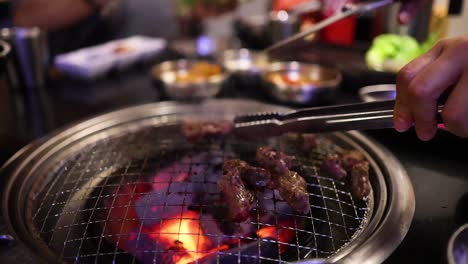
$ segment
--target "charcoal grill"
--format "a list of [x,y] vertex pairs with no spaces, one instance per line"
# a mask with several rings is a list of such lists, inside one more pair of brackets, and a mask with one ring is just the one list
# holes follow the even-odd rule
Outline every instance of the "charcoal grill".
[[[357,149],[365,154],[371,165],[370,179],[373,191],[365,201],[353,199],[346,184],[316,173],[312,163],[306,176],[310,193],[311,211],[309,215],[295,215],[273,191],[257,193],[269,206],[263,212],[258,205],[249,220],[240,226],[218,217],[210,216],[205,221],[205,215],[219,205],[220,194],[216,187],[216,176],[206,176],[209,169],[209,175],[218,175],[221,161],[239,156],[247,160],[256,147],[268,144],[294,155],[297,151],[287,143],[287,137],[254,142],[240,141],[233,138],[196,145],[187,143],[180,134],[179,125],[182,120],[211,120],[228,119],[237,114],[260,111],[285,110],[280,107],[242,100],[213,100],[195,104],[157,103],[130,108],[104,115],[76,125],[27,146],[6,163],[2,170],[7,180],[3,191],[2,210],[8,232],[24,244],[31,254],[47,262],[86,263],[173,263],[174,258],[183,263],[184,256],[198,263],[279,263],[287,262],[308,263],[376,263],[384,261],[404,238],[412,220],[415,203],[411,183],[399,162],[382,147],[358,132],[334,133],[321,136],[343,147]],[[210,221],[216,221],[218,228],[194,228],[193,221],[202,227]],[[162,229],[175,221],[181,221],[175,229]],[[187,248],[187,238],[196,241],[196,247]],[[162,242],[169,239],[174,243],[170,246]],[[205,241],[211,246],[199,247]],[[223,227],[232,230],[219,232]],[[183,224],[192,224],[185,230]],[[197,197],[202,192],[203,198]]]

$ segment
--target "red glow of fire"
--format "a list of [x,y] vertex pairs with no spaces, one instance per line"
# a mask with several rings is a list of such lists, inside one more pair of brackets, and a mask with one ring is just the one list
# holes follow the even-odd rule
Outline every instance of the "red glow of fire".
[[[142,226],[138,219],[138,215],[133,204],[146,193],[159,187],[166,188],[163,184],[159,185],[154,183],[152,184],[130,184],[119,187],[117,194],[113,200],[105,201],[105,205],[109,207],[109,221],[103,231],[103,235],[109,235],[107,239],[115,243],[116,246],[126,251],[131,253],[136,250],[134,243],[130,243],[136,239],[139,231],[148,234],[149,238],[165,249],[170,251],[167,256],[172,263],[183,264],[192,263],[217,252],[230,249],[230,245],[236,245],[240,240],[234,239],[228,242],[224,239],[224,243],[220,246],[213,245],[212,241],[204,232],[201,226],[199,213],[194,211],[190,211],[186,209],[168,219],[164,219],[160,224],[156,224],[148,228]],[[277,241],[284,244],[280,244],[280,252],[283,253],[286,249],[286,244],[294,238],[295,233],[291,228],[295,226],[293,222],[280,220],[277,227],[269,226],[265,226],[256,231],[257,237],[267,240]],[[186,177],[187,174],[180,174],[174,177],[178,179]],[[114,236],[119,233],[122,234],[128,234],[128,236]]]
[[226,244],[216,248],[212,248],[212,243],[208,237],[204,235],[199,223],[197,212],[185,211],[179,219],[168,219],[163,221],[157,232],[153,232],[151,236],[155,241],[169,245],[175,245],[177,250],[187,253],[182,255],[173,255],[172,263],[183,264],[191,263],[206,256],[221,250],[225,250],[229,248]]
[[178,175],[171,176],[171,172],[163,171],[157,174],[158,181],[153,182],[152,190],[156,192],[163,191],[165,191],[169,186],[171,181],[174,182],[182,182],[190,175],[186,172],[182,172],[177,174]]
[[276,238],[277,234],[276,228],[274,227],[265,227],[260,229],[256,231],[256,233],[258,237],[263,238]]
[[[271,226],[264,227],[259,229],[256,233],[258,237],[265,239],[269,238],[272,239],[276,240],[279,242],[286,243],[292,240],[294,236],[294,231],[290,229],[289,228],[289,227],[293,227],[293,225],[289,223],[281,223],[283,224],[278,224],[279,228],[278,228]],[[286,245],[282,244],[280,246],[280,252],[283,253],[286,249]]]

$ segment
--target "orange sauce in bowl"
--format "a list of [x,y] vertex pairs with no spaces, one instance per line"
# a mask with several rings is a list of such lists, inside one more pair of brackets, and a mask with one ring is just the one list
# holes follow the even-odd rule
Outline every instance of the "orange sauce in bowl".
[[221,74],[221,69],[219,66],[205,62],[197,62],[191,66],[188,70],[179,70],[176,74],[175,78],[176,82],[181,83],[192,83],[207,82],[209,78]]
[[294,87],[309,86],[320,86],[320,81],[312,78],[306,74],[301,72],[291,71],[290,72],[286,71],[277,71],[279,72],[274,72],[266,74],[266,79],[270,82],[277,85],[284,86]]

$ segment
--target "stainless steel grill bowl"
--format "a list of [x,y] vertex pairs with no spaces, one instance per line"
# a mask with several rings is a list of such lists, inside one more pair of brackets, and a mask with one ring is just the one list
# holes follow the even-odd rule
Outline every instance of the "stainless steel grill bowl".
[[259,73],[263,70],[268,66],[269,61],[265,54],[263,54],[246,49],[231,49],[223,52],[219,59],[224,68],[231,73]]
[[[262,78],[268,85],[268,91],[271,96],[282,102],[300,104],[311,103],[315,103],[322,100],[327,100],[334,95],[342,81],[342,75],[340,71],[336,69],[316,64],[308,64],[295,61],[288,62],[275,62],[270,64],[262,73]],[[282,76],[290,76],[287,78],[294,79],[299,78],[299,76],[305,76],[310,82],[297,84],[290,84],[279,78],[279,80],[273,80],[269,77],[273,75]]]
[[[127,252],[109,244],[109,240],[128,241],[130,234],[122,232],[105,232],[105,228],[114,222],[122,223],[139,221],[126,212],[121,219],[109,219],[109,210],[121,209],[127,212],[137,207],[133,204],[119,205],[105,202],[119,200],[122,195],[147,195],[137,191],[136,184],[145,183],[154,184],[152,176],[173,161],[182,159],[186,152],[210,151],[214,155],[207,164],[190,162],[186,166],[214,166],[216,161],[232,158],[232,150],[246,154],[260,144],[270,143],[281,149],[295,152],[279,140],[252,143],[237,141],[233,139],[204,145],[189,145],[180,137],[178,124],[182,119],[228,119],[237,114],[260,111],[287,110],[250,101],[226,100],[214,100],[196,104],[159,103],[140,106],[107,114],[73,126],[26,147],[5,164],[2,171],[7,180],[3,193],[2,205],[3,219],[10,233],[23,243],[39,258],[49,262],[93,263],[98,262],[137,263],[149,255],[154,262],[161,262],[157,254],[166,254],[169,249],[158,246],[142,247],[138,252]],[[335,263],[381,263],[398,245],[404,237],[410,225],[414,210],[414,195],[410,181],[398,161],[382,147],[357,132],[327,134],[326,137],[344,147],[360,149],[371,163],[371,183],[374,190],[365,202],[353,199],[346,185],[326,177],[310,174],[307,181],[311,199],[311,214],[304,216],[281,212],[277,208],[279,201],[273,201],[274,207],[271,211],[273,222],[262,223],[260,219],[253,217],[245,224],[255,229],[265,226],[278,226],[278,219],[283,216],[293,220],[294,224],[286,227],[296,235],[286,242],[274,238],[244,237],[249,243],[236,246],[225,251],[217,251],[199,263],[263,262],[268,263],[292,262],[307,263],[317,261]],[[135,233],[133,239],[138,244],[145,239],[141,231],[143,223],[138,222],[141,227]],[[182,184],[171,177],[166,183],[172,187]],[[202,186],[213,186],[214,182],[202,177]],[[180,195],[192,195],[190,189],[185,189]],[[205,210],[213,204],[202,204],[200,210]],[[266,253],[265,248],[277,249],[274,253]],[[144,207],[153,206],[150,199],[144,203]],[[130,193],[122,194],[122,189],[130,189]],[[177,206],[187,206],[185,199]],[[160,194],[167,198],[171,191]],[[211,194],[218,195],[216,187]]]
[[[202,60],[189,60],[181,59],[179,60],[163,62],[153,67],[151,74],[153,79],[159,81],[163,84],[163,87],[165,94],[174,100],[181,100],[185,101],[206,99],[215,97],[221,91],[221,85],[228,76],[222,67],[216,63]],[[186,75],[194,66],[201,63],[215,67],[219,67],[221,72],[199,80],[178,81],[176,77]]]

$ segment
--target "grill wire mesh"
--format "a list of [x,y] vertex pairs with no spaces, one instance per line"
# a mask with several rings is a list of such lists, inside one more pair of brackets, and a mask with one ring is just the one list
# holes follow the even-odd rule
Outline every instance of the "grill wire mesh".
[[[174,250],[157,242],[163,231],[143,232],[149,223],[161,223],[172,220],[174,216],[156,216],[150,212],[155,207],[171,211],[167,208],[198,206],[196,217],[180,215],[175,219],[203,221],[204,213],[216,206],[203,200],[196,202],[189,200],[194,197],[193,189],[196,184],[202,184],[206,196],[213,200],[221,198],[216,186],[216,178],[191,173],[203,167],[205,172],[209,168],[212,174],[220,175],[222,161],[233,158],[251,159],[256,147],[268,144],[290,154],[296,154],[295,149],[281,140],[258,142],[246,142],[230,139],[195,145],[189,144],[181,137],[178,124],[168,124],[161,126],[146,126],[114,136],[101,139],[78,149],[65,158],[58,160],[35,196],[31,206],[32,224],[38,238],[63,260],[72,263],[173,263],[164,258]],[[271,216],[268,222],[262,222],[258,205],[245,225],[254,231],[247,234],[236,233],[226,234],[197,230],[191,235],[207,237],[215,250],[207,257],[196,260],[201,263],[257,262],[262,263],[294,262],[306,258],[326,258],[334,255],[356,237],[365,226],[372,208],[367,202],[353,199],[346,184],[324,176],[318,176],[312,161],[303,158],[302,162],[310,167],[308,175],[303,175],[307,181],[310,194],[311,210],[310,215],[297,215],[284,209],[283,203],[274,192],[268,194],[257,194],[274,206],[265,213]],[[263,238],[254,235],[263,227],[275,227],[277,232],[283,229],[291,231],[293,235],[288,241],[280,241],[279,236]],[[169,178],[158,180],[154,176],[160,171],[174,163],[179,162],[169,173]],[[228,249],[220,247],[226,237],[243,240]],[[140,186],[151,186],[161,183],[166,187],[158,193]],[[209,153],[209,158],[195,161],[196,153]],[[228,219],[217,219],[219,225],[224,226],[230,225]],[[181,182],[176,177],[182,173],[188,173],[188,178]],[[113,212],[126,212],[117,216],[112,216]],[[287,226],[280,223],[285,219],[290,222]],[[203,254],[208,252],[190,252],[197,254]],[[181,239],[184,233],[179,229]],[[124,243],[133,245],[125,247]]]

